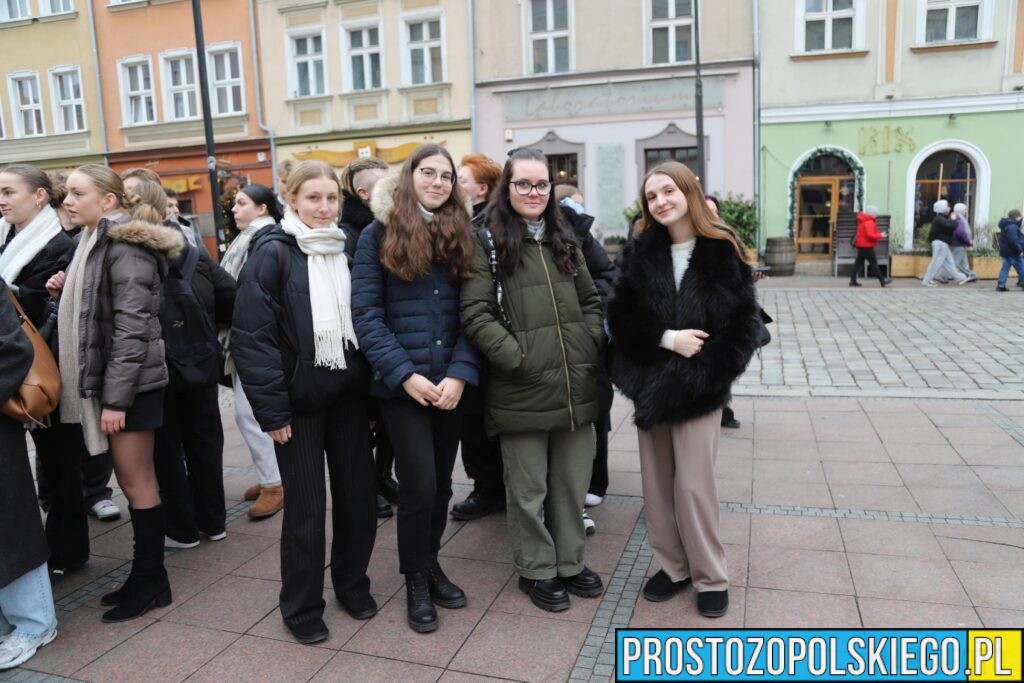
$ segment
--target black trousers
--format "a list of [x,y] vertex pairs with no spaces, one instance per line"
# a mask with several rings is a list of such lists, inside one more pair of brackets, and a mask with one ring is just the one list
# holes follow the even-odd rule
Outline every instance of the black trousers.
[[163,406],[164,415],[163,426],[155,432],[155,466],[162,499],[166,512],[166,534],[174,540],[188,542],[199,540],[199,531],[212,536],[225,531],[225,497],[223,483],[223,453],[224,439],[219,407],[217,384],[196,389],[176,386],[172,383],[166,389]]
[[82,488],[82,463],[91,459],[85,445],[83,432],[80,425],[60,423],[55,414],[52,426],[46,429],[33,430],[31,434],[36,447],[40,471],[48,483],[50,505],[45,527],[47,539],[50,549],[50,567],[63,568],[76,566],[88,561],[90,554],[90,545],[87,515]]
[[608,438],[611,427],[610,411],[603,411],[595,424],[596,446],[591,478],[588,493],[603,497],[606,493],[609,485],[608,462]]
[[405,573],[425,571],[429,568],[432,556],[437,554],[447,521],[448,505],[452,495],[451,479],[461,433],[461,414],[457,411],[443,411],[431,406],[423,407],[408,397],[381,400],[380,407],[395,454],[395,466],[400,484],[397,520],[400,572]]
[[504,499],[505,491],[503,476],[503,461],[498,438],[491,439],[487,434],[483,414],[465,413],[461,419],[461,452],[463,465],[467,475],[474,481],[474,489],[483,497],[489,500]]
[[376,535],[375,476],[368,426],[367,398],[341,398],[320,413],[293,415],[291,439],[285,445],[274,444],[287,501],[284,510],[281,537],[281,576],[280,609],[285,623],[291,626],[322,618],[325,604],[323,600],[326,520],[325,453],[332,500],[333,542],[331,552],[331,578],[337,597],[359,595],[370,591],[370,582],[367,571]]
[[[86,508],[90,508],[101,500],[108,500],[112,499],[113,491],[109,486],[109,482],[113,473],[113,461],[109,452],[94,456],[90,456],[87,451],[83,448],[80,465],[82,484],[82,493]],[[48,478],[41,463],[37,447],[37,462],[36,477],[39,501],[49,507],[52,496]]]
[[857,248],[857,254],[851,275],[851,282],[856,282],[865,262],[869,263],[869,273],[872,271],[880,282],[884,282],[884,278],[878,265],[876,255],[873,248]]

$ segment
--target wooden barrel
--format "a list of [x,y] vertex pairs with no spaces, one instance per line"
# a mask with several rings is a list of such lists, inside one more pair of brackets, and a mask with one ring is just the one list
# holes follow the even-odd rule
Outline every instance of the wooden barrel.
[[787,237],[767,238],[764,259],[765,264],[771,267],[771,276],[790,276],[794,275],[796,250],[793,238]]

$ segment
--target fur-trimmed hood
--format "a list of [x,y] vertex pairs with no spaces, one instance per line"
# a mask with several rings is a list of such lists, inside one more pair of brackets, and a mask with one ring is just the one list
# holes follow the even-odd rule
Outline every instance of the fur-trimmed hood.
[[131,220],[112,225],[106,234],[112,241],[133,244],[171,259],[176,259],[181,253],[185,246],[185,239],[180,230],[139,220]]
[[[378,181],[374,186],[371,196],[370,207],[376,219],[386,226],[389,222],[394,209],[394,194],[399,182],[400,173],[391,173]],[[469,216],[473,217],[473,204],[467,197],[463,197],[463,204]],[[452,191],[456,191],[457,181]]]

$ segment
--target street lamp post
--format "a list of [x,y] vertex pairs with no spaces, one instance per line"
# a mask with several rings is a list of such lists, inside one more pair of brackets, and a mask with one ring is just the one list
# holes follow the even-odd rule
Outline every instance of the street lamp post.
[[700,0],[693,0],[693,25],[695,72],[695,111],[698,161],[697,162],[698,176],[702,186],[707,193],[707,180],[705,176],[705,154],[703,108],[703,95],[701,71],[700,44],[700,27],[699,14]]
[[192,0],[192,5],[200,90],[208,171],[212,203],[215,237],[217,246],[218,258],[224,253],[223,217],[221,212],[218,176],[208,82],[207,66],[200,0]]

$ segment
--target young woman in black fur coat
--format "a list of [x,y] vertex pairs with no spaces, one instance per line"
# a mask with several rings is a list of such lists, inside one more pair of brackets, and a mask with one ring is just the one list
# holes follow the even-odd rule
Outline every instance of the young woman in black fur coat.
[[719,503],[714,476],[722,408],[729,401],[731,384],[743,371],[757,346],[759,326],[752,274],[737,236],[708,210],[700,183],[689,169],[676,161],[654,167],[645,177],[641,196],[642,214],[634,237],[621,256],[621,275],[608,306],[608,323],[613,345],[611,372],[613,382],[633,401],[639,441],[642,481],[651,549],[661,568],[644,586],[645,599],[665,601],[692,582],[698,593],[698,609],[705,617],[721,617],[728,609],[728,578],[724,550],[719,537]]

